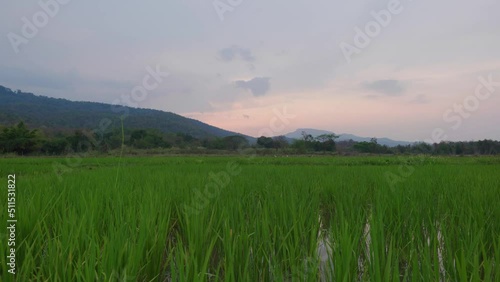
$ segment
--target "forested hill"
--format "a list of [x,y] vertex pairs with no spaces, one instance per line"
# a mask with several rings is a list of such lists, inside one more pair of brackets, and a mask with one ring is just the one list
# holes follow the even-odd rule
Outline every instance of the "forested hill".
[[[112,111],[112,105],[108,104],[91,102],[78,102],[35,95],[31,93],[25,93],[0,86],[0,125],[12,125],[22,120],[31,127],[36,128],[45,127],[53,129],[96,129],[104,118],[108,118],[113,121],[111,128],[120,126],[120,117],[125,111]],[[224,137],[238,134],[169,112],[147,109],[128,108],[128,113],[123,124],[126,128],[141,129],[156,129],[166,133],[184,133],[199,138],[212,137],[210,136]]]

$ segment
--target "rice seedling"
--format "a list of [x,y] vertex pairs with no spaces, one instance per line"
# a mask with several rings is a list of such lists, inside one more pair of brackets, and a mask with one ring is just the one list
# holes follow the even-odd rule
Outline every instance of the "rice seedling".
[[[16,276],[9,275],[5,254],[0,259],[0,281],[500,281],[500,159],[492,157],[470,158],[434,158],[362,157],[339,158],[335,157],[252,158],[236,157],[178,157],[128,158],[124,157],[118,170],[118,158],[87,158],[60,179],[51,165],[59,159],[46,158],[0,159],[0,179],[4,184],[8,173],[17,173],[17,183]],[[409,162],[415,169],[411,176],[391,187],[383,175]],[[229,181],[205,189],[208,183],[217,183],[211,176],[226,171],[230,161],[237,166],[239,173],[229,174]],[[6,224],[5,206],[7,193],[1,193],[2,211],[0,221]],[[8,253],[5,232],[0,247],[0,254]],[[185,208],[198,201],[205,201],[194,209]]]

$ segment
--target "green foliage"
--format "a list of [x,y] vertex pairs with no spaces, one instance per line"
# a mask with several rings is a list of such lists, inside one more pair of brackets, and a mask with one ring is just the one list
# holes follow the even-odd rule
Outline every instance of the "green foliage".
[[278,136],[273,138],[273,147],[278,150],[279,149],[283,149],[288,147],[289,145],[287,138],[284,136]]
[[68,143],[70,147],[73,152],[86,152],[90,150],[94,149],[95,146],[93,140],[94,142],[93,136],[92,136],[88,133],[81,130],[76,130],[73,135],[66,138]]
[[50,155],[61,155],[65,153],[68,148],[69,144],[69,142],[64,138],[53,138],[55,139],[51,139],[42,141],[42,144],[40,150],[43,154]]
[[274,142],[273,138],[269,137],[262,136],[257,139],[257,145],[264,148],[274,148]]
[[161,133],[155,130],[133,130],[130,136],[129,145],[139,149],[162,148],[169,148],[172,146],[168,142],[164,141],[163,137]]
[[223,138],[222,140],[224,145],[224,149],[235,150],[248,147],[249,146],[249,142],[248,141],[245,137],[238,135],[234,135],[232,136],[228,136]]
[[315,139],[312,135],[305,133],[307,132],[302,132],[302,139],[298,140],[294,140],[291,147],[295,149],[299,152],[304,153],[308,151],[323,152],[332,152],[336,151],[336,144],[335,140],[340,136],[333,134],[325,134],[318,136]]
[[277,136],[273,138],[269,137],[262,136],[257,139],[257,147],[269,149],[273,148],[277,150],[287,148],[289,145],[287,138],[284,136]]
[[376,138],[372,138],[370,142],[359,142],[354,145],[354,149],[360,152],[365,153],[383,153],[387,152],[387,148],[388,147],[379,145]]
[[299,139],[295,139],[292,143],[291,147],[301,154],[306,153],[307,149],[308,149],[308,145],[307,141]]
[[23,122],[20,122],[15,126],[4,128],[0,134],[0,152],[14,152],[20,155],[24,155],[32,152],[35,150],[38,140],[36,133],[36,130],[29,130]]

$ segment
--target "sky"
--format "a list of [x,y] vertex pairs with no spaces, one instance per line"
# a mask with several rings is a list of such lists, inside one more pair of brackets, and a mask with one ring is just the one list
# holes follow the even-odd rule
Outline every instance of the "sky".
[[[500,139],[498,124],[500,116],[500,1],[494,0],[444,0],[440,1],[420,0],[305,1],[221,0],[151,0],[145,1],[119,0],[41,0],[37,1],[3,1],[0,6],[0,85],[40,95],[74,100],[124,104],[173,112],[225,129],[253,136],[264,134],[282,135],[300,128],[313,128],[368,137],[386,137],[398,140],[421,141]],[[156,71],[156,80],[151,73]]]

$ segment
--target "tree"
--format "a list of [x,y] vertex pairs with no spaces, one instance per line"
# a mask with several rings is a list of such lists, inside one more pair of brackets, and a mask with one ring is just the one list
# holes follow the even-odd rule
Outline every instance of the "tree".
[[277,136],[272,139],[273,142],[273,146],[276,150],[280,149],[285,148],[289,145],[287,140],[285,136]]
[[312,135],[307,133],[308,132],[302,131],[302,139],[307,142],[312,142],[314,139]]
[[0,133],[0,151],[9,152],[14,152],[20,155],[27,154],[34,151],[36,147],[38,141],[37,139],[36,130],[29,130],[23,122],[19,122],[16,126],[8,127],[3,129],[2,133]]
[[315,148],[318,151],[332,151],[332,152],[336,150],[336,146],[335,139],[339,138],[340,137],[334,134],[323,134],[316,137],[316,141]]
[[131,134],[130,139],[130,143],[133,144],[138,141],[146,137],[147,135],[147,134],[146,130],[134,130]]
[[66,138],[68,143],[73,151],[76,152],[87,152],[93,149],[93,145],[90,138],[89,139],[88,133],[83,132],[82,130],[75,130],[73,135]]
[[56,139],[51,139],[43,141],[42,145],[40,149],[41,152],[48,155],[58,155],[63,154],[66,150],[68,143],[66,139],[62,138],[58,138]]
[[257,145],[258,145],[265,148],[273,148],[274,146],[274,140],[270,137],[269,137],[262,136],[257,139]]
[[221,138],[216,137],[216,138],[205,139],[203,142],[204,147],[211,149],[221,150],[225,148],[225,143],[223,139]]
[[320,135],[315,138],[310,134],[304,131],[302,131],[302,140],[295,140],[291,146],[303,153],[308,150],[317,151],[328,151],[332,152],[336,150],[336,146],[335,139],[339,138],[339,136],[332,134],[324,134]]
[[324,134],[317,136],[316,139],[321,142],[331,141],[335,141],[335,139],[339,138],[339,136],[334,134]]
[[132,131],[129,142],[133,147],[141,149],[148,149],[161,147],[162,148],[169,148],[172,146],[163,139],[161,132],[154,130],[144,130],[136,130]]
[[428,154],[432,153],[433,147],[429,144],[422,142],[418,143],[417,143],[412,146],[412,153],[415,154]]
[[291,146],[293,148],[298,152],[301,153],[306,153],[307,149],[307,145],[305,140],[299,139],[294,139]]
[[234,135],[232,136],[228,136],[223,138],[224,145],[225,149],[234,150],[241,149],[239,148],[244,148],[249,146],[249,142],[248,141],[245,137],[238,135]]
[[354,149],[360,152],[365,153],[379,153],[377,152],[381,151],[381,147],[378,143],[376,138],[372,138],[371,137],[370,142],[363,141],[365,142],[359,142],[354,145]]

